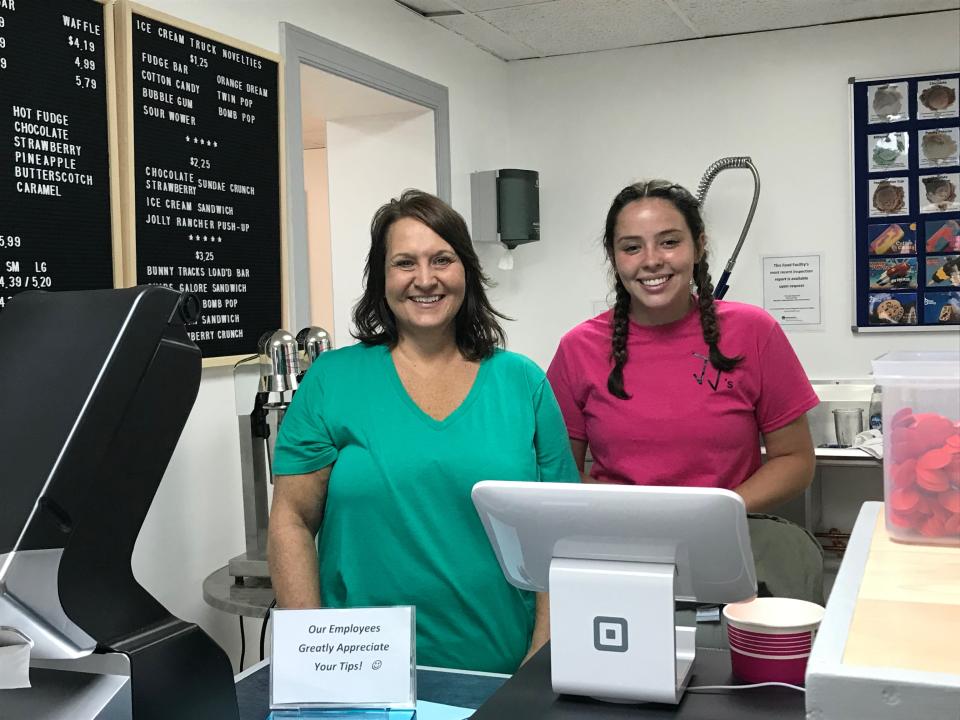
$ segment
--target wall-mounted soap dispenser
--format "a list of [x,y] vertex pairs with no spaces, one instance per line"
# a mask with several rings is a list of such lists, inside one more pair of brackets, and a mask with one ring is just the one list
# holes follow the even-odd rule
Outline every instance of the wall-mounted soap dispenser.
[[539,174],[535,171],[512,169],[494,170],[471,173],[472,231],[474,242],[500,242],[511,250],[521,244],[538,241],[540,237],[539,208]]

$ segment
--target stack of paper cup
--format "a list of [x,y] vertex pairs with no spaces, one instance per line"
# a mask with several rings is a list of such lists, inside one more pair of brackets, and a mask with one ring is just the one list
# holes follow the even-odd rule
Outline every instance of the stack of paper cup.
[[822,606],[806,601],[788,598],[757,598],[751,601],[729,604],[724,608],[733,673],[740,679],[750,683],[769,682],[803,683],[807,662],[818,627],[825,611]]

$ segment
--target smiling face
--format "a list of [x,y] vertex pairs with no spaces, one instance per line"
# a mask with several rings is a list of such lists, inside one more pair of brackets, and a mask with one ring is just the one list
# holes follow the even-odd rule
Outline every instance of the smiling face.
[[425,224],[413,218],[405,217],[394,222],[387,231],[386,244],[385,292],[387,305],[395,316],[399,336],[421,333],[449,333],[451,339],[455,337],[455,317],[463,302],[466,284],[464,268],[452,246]]
[[630,317],[641,325],[662,325],[682,318],[690,308],[691,282],[693,278],[694,264],[702,255],[703,237],[696,244],[685,218],[669,200],[653,197],[633,201],[624,206],[617,217],[614,228],[612,253],[617,275],[631,296]]

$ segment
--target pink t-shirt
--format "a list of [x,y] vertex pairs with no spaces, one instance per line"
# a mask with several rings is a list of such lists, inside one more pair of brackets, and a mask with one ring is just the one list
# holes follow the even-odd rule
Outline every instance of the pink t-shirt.
[[760,467],[760,434],[779,430],[818,404],[817,397],[784,332],[770,314],[752,305],[719,301],[715,304],[721,334],[719,347],[727,357],[743,356],[743,360],[731,373],[717,371],[708,361],[708,348],[703,339],[698,307],[674,323],[658,326],[642,326],[630,321],[627,362],[624,368],[624,387],[632,397],[626,401],[613,396],[606,388],[611,362],[611,310],[580,324],[563,337],[547,374],[560,405],[570,437],[588,442],[594,462],[590,475],[599,482],[646,485],[676,485],[735,488]]

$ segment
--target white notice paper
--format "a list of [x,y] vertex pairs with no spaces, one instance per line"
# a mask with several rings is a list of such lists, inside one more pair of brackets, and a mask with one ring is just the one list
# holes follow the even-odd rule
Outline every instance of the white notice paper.
[[271,662],[271,708],[310,707],[342,707],[415,708],[414,607],[405,607],[301,610],[275,610],[272,615],[273,635]]
[[817,254],[796,256],[763,256],[763,286],[764,308],[783,326],[807,326],[809,330],[822,325],[821,304],[821,256]]

